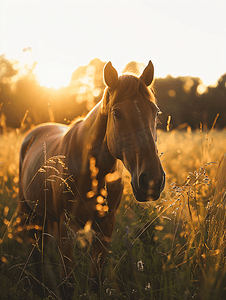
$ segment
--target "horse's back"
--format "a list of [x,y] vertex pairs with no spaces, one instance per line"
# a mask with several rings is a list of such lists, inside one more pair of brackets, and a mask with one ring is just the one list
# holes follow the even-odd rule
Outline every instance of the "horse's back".
[[[20,191],[20,197],[29,198],[31,193],[35,195],[34,190],[35,188],[40,189],[43,183],[43,179],[41,175],[37,176],[41,167],[44,165],[46,159],[48,159],[52,155],[63,154],[61,153],[57,153],[61,139],[64,134],[67,130],[68,126],[60,124],[55,124],[47,123],[36,127],[32,130],[28,132],[21,146],[20,155],[20,185],[19,183]],[[37,199],[29,199],[33,201]]]
[[62,137],[63,134],[67,131],[68,127],[68,126],[61,124],[50,123],[46,123],[38,126],[28,132],[23,141],[20,152],[20,157],[23,161],[27,152],[32,148],[30,147],[35,145],[37,146],[41,144],[42,148],[44,143],[48,144],[52,140],[56,140]]

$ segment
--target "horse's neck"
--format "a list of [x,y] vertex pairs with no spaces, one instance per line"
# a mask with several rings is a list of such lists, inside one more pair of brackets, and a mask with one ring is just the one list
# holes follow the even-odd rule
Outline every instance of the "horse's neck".
[[89,156],[92,156],[96,158],[97,162],[97,164],[101,164],[102,163],[105,165],[109,163],[112,164],[112,157],[108,149],[107,144],[106,136],[107,124],[107,115],[101,113],[101,103],[98,103],[88,116],[85,118],[84,122],[84,126],[87,137],[87,145],[84,145],[84,148],[88,146]]
[[101,114],[101,102],[99,102],[88,114],[82,122],[78,124],[78,126],[71,129],[72,133],[72,139],[76,141],[76,145],[79,149],[79,152],[82,153],[82,159],[88,166],[90,157],[95,157],[97,165],[100,168],[104,167],[109,170],[115,164],[115,160],[110,153],[107,146],[106,136],[107,122],[107,115]]

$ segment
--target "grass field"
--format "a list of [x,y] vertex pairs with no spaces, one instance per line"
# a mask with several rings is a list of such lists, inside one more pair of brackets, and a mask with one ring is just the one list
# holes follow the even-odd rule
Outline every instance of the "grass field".
[[[117,219],[113,239],[110,245],[103,280],[103,285],[98,296],[91,293],[89,288],[90,262],[89,250],[78,245],[75,249],[76,265],[74,272],[74,299],[154,299],[158,300],[179,299],[226,299],[226,242],[224,230],[225,224],[224,204],[225,196],[226,169],[223,161],[221,171],[217,173],[219,162],[226,151],[226,131],[197,132],[193,133],[189,131],[158,132],[158,148],[166,175],[166,188],[157,202],[146,205],[137,203],[133,198],[131,190],[128,184],[129,178],[125,178],[126,184],[122,202],[117,213]],[[32,256],[35,245],[28,249],[19,238],[15,238],[13,232],[17,221],[16,216],[16,210],[18,202],[18,171],[19,149],[24,135],[14,132],[8,132],[0,136],[0,286],[0,299],[39,299],[35,289],[35,283],[38,279],[34,276]],[[43,276],[41,284],[47,288],[46,299],[59,299],[54,290],[55,275],[49,270],[47,276]]]

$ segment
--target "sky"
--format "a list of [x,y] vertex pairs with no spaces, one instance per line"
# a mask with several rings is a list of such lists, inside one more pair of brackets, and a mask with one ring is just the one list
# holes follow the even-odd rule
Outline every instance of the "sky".
[[[225,16],[226,6],[226,0],[138,0],[78,0],[0,0],[0,55],[5,54],[8,59],[17,59],[22,63],[33,61],[38,61],[35,71],[41,85],[58,88],[69,84],[72,73],[81,65],[87,65],[89,61],[97,57],[104,61],[111,61],[119,72],[131,61],[147,64],[150,58],[155,66],[155,77],[164,77],[169,74],[173,76],[188,76],[199,77],[205,85],[214,84],[226,71],[226,20]],[[23,49],[31,49],[24,52]]]

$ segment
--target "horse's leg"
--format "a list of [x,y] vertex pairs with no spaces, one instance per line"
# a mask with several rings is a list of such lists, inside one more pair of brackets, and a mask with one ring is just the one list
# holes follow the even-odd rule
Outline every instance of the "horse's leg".
[[98,231],[95,239],[92,246],[92,254],[91,252],[92,260],[91,281],[91,288],[94,293],[98,293],[100,285],[102,280],[101,278],[104,262],[106,257],[113,232],[114,228],[115,220],[115,212],[112,212],[99,226],[99,231]]
[[114,229],[115,223],[116,211],[120,203],[123,190],[123,186],[121,176],[119,178],[113,181],[107,182],[108,197],[107,197],[110,213],[98,226],[94,224],[94,228],[97,233],[95,241],[93,243],[92,254],[92,266],[91,277],[92,279],[91,284],[91,288],[96,294],[99,289],[102,270],[105,259],[108,252],[109,245]]

